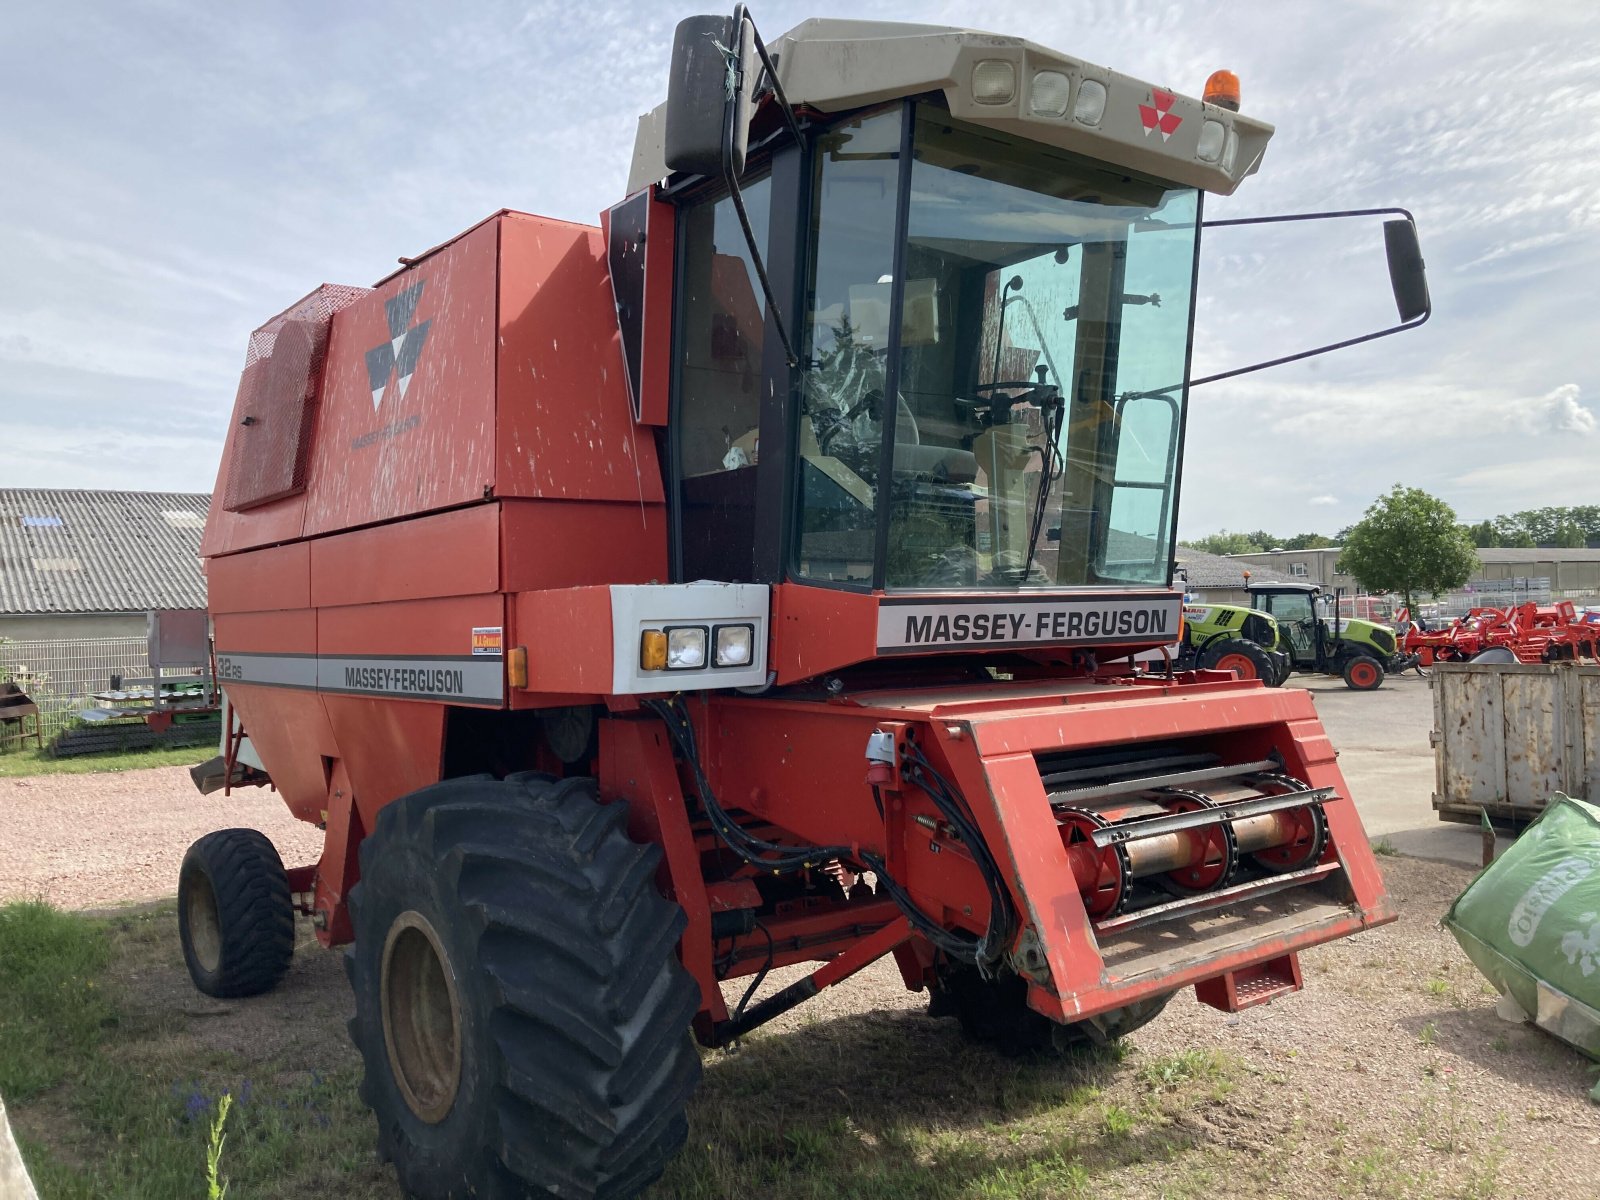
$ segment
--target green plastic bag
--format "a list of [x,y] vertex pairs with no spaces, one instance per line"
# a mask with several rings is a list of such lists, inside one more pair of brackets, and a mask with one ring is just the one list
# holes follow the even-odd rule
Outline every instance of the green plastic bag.
[[[1600,807],[1557,794],[1537,820],[1457,898],[1443,920],[1476,966],[1536,1024],[1592,1057],[1600,1060]],[[1600,1086],[1591,1096],[1600,1101]]]

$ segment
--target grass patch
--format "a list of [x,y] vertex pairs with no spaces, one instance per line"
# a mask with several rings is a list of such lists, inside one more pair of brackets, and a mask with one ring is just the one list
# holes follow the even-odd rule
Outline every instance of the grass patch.
[[163,1200],[207,1196],[213,1169],[230,1200],[337,1193],[345,1200],[394,1196],[393,1178],[375,1162],[373,1121],[356,1096],[357,1071],[347,1065],[325,1074],[288,1059],[205,1045],[189,1028],[197,1013],[209,1020],[224,1004],[195,996],[190,1012],[126,1006],[119,1001],[112,968],[132,957],[141,978],[178,972],[171,906],[159,913],[94,920],[31,902],[0,907],[0,1083],[27,1163],[43,1200]]
[[110,956],[105,935],[85,921],[32,900],[0,907],[0,1093],[14,1106],[58,1084],[72,1065],[91,1058],[108,1026],[115,1023],[115,1010],[99,980]]
[[169,766],[193,766],[216,754],[215,746],[208,744],[203,746],[181,747],[157,747],[148,749],[85,755],[56,759],[37,749],[26,749],[0,754],[0,778],[63,774],[100,773]]
[[1399,855],[1399,850],[1388,837],[1384,836],[1372,842],[1371,847],[1374,854],[1380,856],[1395,856]]

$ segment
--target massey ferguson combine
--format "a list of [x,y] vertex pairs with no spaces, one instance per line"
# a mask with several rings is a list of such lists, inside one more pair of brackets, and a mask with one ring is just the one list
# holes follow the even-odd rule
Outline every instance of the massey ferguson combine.
[[[190,973],[212,995],[260,993],[286,971],[298,909],[327,946],[347,944],[366,1099],[403,1187],[413,1197],[635,1196],[681,1144],[701,1057],[884,957],[972,1035],[1017,1052],[1116,1038],[1152,1019],[1180,988],[1230,1012],[1300,988],[1299,952],[1394,917],[1359,819],[1307,694],[1161,661],[1181,635],[1181,595],[1170,583],[1203,196],[1230,193],[1260,165],[1271,127],[1241,115],[1226,72],[1197,100],[1019,39],[955,29],[812,20],[766,48],[742,10],[680,25],[667,104],[641,121],[628,196],[592,227],[502,210],[369,288],[322,286],[252,335],[205,539],[217,671],[231,708],[226,745],[205,786],[269,783],[326,837],[320,860],[287,869],[259,833],[227,830],[196,842],[182,868],[180,921]],[[1415,228],[1400,214],[1383,226],[1403,329],[1427,317]],[[761,997],[767,971],[815,965]]]

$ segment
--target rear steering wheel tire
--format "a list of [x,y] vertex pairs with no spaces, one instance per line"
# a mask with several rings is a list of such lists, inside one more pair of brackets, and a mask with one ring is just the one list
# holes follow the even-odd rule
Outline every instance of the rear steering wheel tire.
[[1368,691],[1375,690],[1382,685],[1385,673],[1385,667],[1377,658],[1364,653],[1357,653],[1348,658],[1343,665],[1341,673],[1345,684],[1353,690]]
[[273,988],[284,977],[292,959],[295,935],[293,902],[283,864],[270,839],[255,829],[235,828],[216,831],[197,840],[187,851],[180,869],[178,896],[179,935],[185,962],[195,986],[204,993],[221,999],[259,995]]
[[361,848],[361,878],[349,897],[356,939],[345,958],[357,1009],[349,1030],[365,1066],[360,1095],[377,1117],[380,1153],[394,1164],[405,1195],[420,1200],[506,1200],[532,1195],[577,1200],[628,1200],[652,1183],[687,1137],[685,1105],[700,1076],[700,1057],[689,1033],[700,991],[675,954],[685,914],[655,888],[660,849],[628,837],[626,803],[601,803],[593,780],[524,773],[500,781],[485,777],[444,781],[388,804]]
[[1027,982],[1013,973],[985,981],[971,965],[943,967],[930,989],[930,1016],[955,1016],[969,1040],[990,1045],[1007,1057],[1061,1057],[1087,1046],[1109,1044],[1131,1033],[1158,1017],[1174,993],[1163,994],[1071,1024],[1060,1024],[1027,1006]]
[[1255,643],[1241,638],[1228,638],[1211,644],[1199,655],[1199,664],[1203,669],[1232,671],[1238,678],[1246,680],[1256,679],[1269,686],[1276,686],[1280,670],[1267,652]]

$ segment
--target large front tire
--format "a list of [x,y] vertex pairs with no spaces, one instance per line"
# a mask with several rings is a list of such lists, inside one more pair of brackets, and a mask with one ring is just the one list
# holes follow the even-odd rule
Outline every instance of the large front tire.
[[360,1094],[378,1118],[380,1152],[393,1163],[406,1194],[419,1200],[500,1199],[530,1195],[626,1200],[655,1180],[686,1137],[685,1105],[699,1078],[701,1064],[689,1032],[700,994],[674,953],[685,923],[682,910],[655,890],[659,848],[635,843],[625,833],[626,804],[600,804],[592,779],[555,780],[529,773],[502,781],[480,778],[445,781],[386,805],[361,849],[361,879],[350,895],[356,942],[346,957],[357,1008],[349,1029],[366,1068]]

